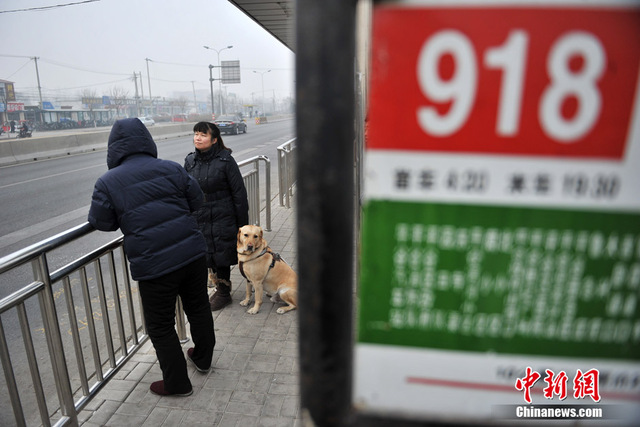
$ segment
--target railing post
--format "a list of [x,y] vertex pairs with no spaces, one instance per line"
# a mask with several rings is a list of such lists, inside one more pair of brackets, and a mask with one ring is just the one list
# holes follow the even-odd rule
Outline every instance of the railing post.
[[42,301],[44,312],[43,320],[46,332],[47,330],[46,339],[49,349],[53,371],[60,404],[60,410],[62,414],[70,419],[73,426],[78,424],[77,412],[74,403],[61,335],[58,324],[54,298],[52,290],[52,285],[48,270],[47,260],[45,254],[41,254],[38,258],[34,259],[32,263],[35,279],[44,283],[44,297]]
[[186,329],[185,315],[181,299],[178,295],[176,302],[176,324],[177,334],[181,344],[183,344],[189,341],[189,337],[187,336]]
[[258,156],[258,160],[263,160],[265,163],[265,171],[266,181],[265,186],[266,194],[265,192],[266,202],[266,224],[265,231],[271,231],[271,194],[270,185],[271,177],[270,179],[271,174],[270,170],[271,166],[270,163],[270,159],[266,156]]

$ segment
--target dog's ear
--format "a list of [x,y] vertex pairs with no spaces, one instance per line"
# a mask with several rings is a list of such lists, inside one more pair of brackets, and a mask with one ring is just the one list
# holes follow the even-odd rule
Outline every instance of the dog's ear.
[[241,228],[238,228],[237,239],[237,243],[241,243],[241,232],[242,234]]

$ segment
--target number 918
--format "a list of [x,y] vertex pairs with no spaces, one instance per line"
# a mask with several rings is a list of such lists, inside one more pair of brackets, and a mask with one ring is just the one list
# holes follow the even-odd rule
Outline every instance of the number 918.
[[[550,81],[542,93],[537,105],[538,119],[543,132],[550,138],[562,143],[572,143],[588,134],[597,122],[602,107],[602,97],[597,85],[605,69],[607,59],[604,48],[598,39],[590,33],[582,31],[570,31],[560,36],[552,45],[547,56],[546,68]],[[439,137],[446,137],[455,133],[465,125],[474,106],[478,85],[478,69],[472,44],[467,35],[455,30],[442,30],[426,40],[419,53],[417,68],[418,83],[423,94],[434,103],[450,103],[448,110],[441,114],[434,106],[422,106],[417,109],[417,120],[424,133]],[[518,134],[520,125],[528,43],[530,38],[525,30],[512,30],[503,45],[486,49],[482,63],[489,69],[500,69],[502,73],[495,130],[497,135],[503,137],[512,137]],[[439,63],[445,55],[451,55],[454,62],[454,74],[448,79],[440,78]],[[562,104],[569,96],[577,99],[577,111],[570,117],[563,117]],[[570,69],[569,61],[576,56],[583,58],[583,66],[577,71]]]

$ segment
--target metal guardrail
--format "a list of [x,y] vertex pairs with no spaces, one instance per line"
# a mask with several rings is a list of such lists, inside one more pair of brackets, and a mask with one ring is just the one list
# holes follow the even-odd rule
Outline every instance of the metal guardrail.
[[293,195],[293,187],[296,182],[296,170],[295,166],[296,162],[296,138],[295,138],[277,147],[278,153],[279,190],[279,201],[281,206],[291,207],[290,199]]
[[[122,245],[122,236],[53,272],[49,270],[47,254],[91,233],[94,229],[88,222],[0,259],[0,274],[11,272],[30,263],[33,271],[33,283],[0,300],[0,356],[16,426],[27,426],[25,415],[38,409],[42,426],[78,425],[78,414],[98,392],[148,339],[142,318],[142,306],[136,302]],[[16,345],[9,347],[4,323],[17,311],[24,351]],[[42,322],[42,333],[34,338],[30,321]],[[36,402],[24,410],[21,399],[34,398],[28,392],[32,386]],[[61,323],[69,323],[69,334],[63,337],[60,330]],[[29,372],[31,380],[29,385],[27,375],[20,375],[20,381],[16,381],[16,370]],[[42,339],[46,340],[48,359],[36,354],[44,352]],[[52,414],[49,410],[49,405],[57,397],[58,402]],[[30,310],[37,297],[40,311]],[[55,393],[48,387],[52,381],[55,386]],[[82,294],[80,298],[74,298],[74,292]],[[75,367],[67,359],[75,359]],[[25,356],[29,367],[24,367]],[[108,267],[102,264],[106,257]],[[115,311],[115,316],[111,317],[110,310]],[[128,309],[123,313],[123,303]],[[59,301],[62,296],[66,305]]]
[[[137,283],[130,278],[128,263],[124,252],[122,236],[51,273],[47,260],[48,254],[92,233],[94,229],[88,222],[80,225],[0,259],[0,274],[10,274],[26,265],[31,265],[33,282],[0,301],[0,360],[16,425],[25,427],[29,423],[25,416],[35,417],[36,406],[43,426],[78,425],[78,414],[88,403],[148,339],[143,319],[142,308],[137,291]],[[257,156],[239,163],[240,167],[251,166],[243,175],[248,194],[251,223],[260,225],[260,160],[266,163],[266,231],[271,230],[270,160],[265,156]],[[9,346],[4,323],[13,319],[12,314],[16,314],[21,336],[12,339],[24,343],[24,351],[15,345]],[[176,304],[176,327],[180,341],[187,342],[185,318],[179,298]],[[30,320],[40,323],[42,332],[34,339]],[[68,323],[68,335],[63,336],[59,326]],[[22,399],[29,400],[26,412]],[[34,305],[36,298],[39,305],[39,311]],[[45,347],[48,358],[42,356]],[[74,292],[82,296],[74,299]],[[113,319],[109,311],[116,311]],[[68,361],[75,359],[75,366]],[[58,404],[51,402],[57,397]]]
[[267,156],[259,155],[237,163],[239,167],[252,166],[252,169],[243,173],[244,182],[247,190],[249,206],[249,224],[260,225],[260,214],[261,210],[260,193],[260,174],[259,161],[265,161],[265,178],[266,182],[265,189],[265,208],[266,218],[265,231],[271,231],[271,177],[270,161]]

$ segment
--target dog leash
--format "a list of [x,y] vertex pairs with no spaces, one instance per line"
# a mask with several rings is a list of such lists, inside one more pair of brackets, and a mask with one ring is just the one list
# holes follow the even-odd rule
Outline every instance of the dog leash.
[[[265,276],[265,277],[274,266],[277,261],[284,261],[280,254],[275,252],[271,251],[269,247],[267,247],[255,258],[251,260],[245,262],[250,262],[259,258],[267,253],[272,254],[272,261]],[[240,273],[245,279],[249,281],[249,280],[245,274],[243,267],[244,261],[240,261],[238,262]]]

